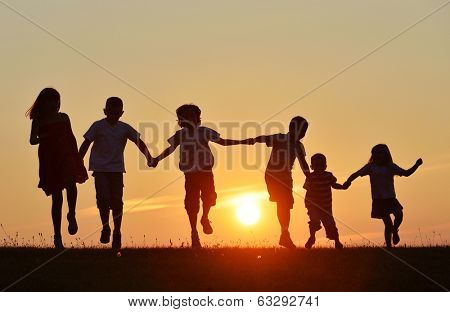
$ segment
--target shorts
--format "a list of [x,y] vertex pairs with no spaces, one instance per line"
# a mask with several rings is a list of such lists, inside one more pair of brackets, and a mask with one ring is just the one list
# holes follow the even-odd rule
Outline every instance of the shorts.
[[391,198],[389,199],[373,199],[372,206],[371,217],[374,218],[379,219],[383,219],[384,216],[403,210],[402,206],[396,198]]
[[198,213],[200,208],[200,198],[202,201],[203,205],[211,207],[216,205],[217,195],[215,191],[214,178],[212,171],[200,171],[196,172],[186,172],[185,175],[185,208],[188,213]]
[[315,232],[321,229],[321,222],[325,229],[327,239],[335,240],[339,237],[338,230],[331,210],[316,208],[308,208],[308,215],[310,219],[309,224],[310,231]]
[[275,202],[289,206],[291,210],[294,204],[293,189],[293,181],[291,172],[265,172],[265,180],[268,192],[270,197],[269,200]]
[[94,172],[93,174],[95,182],[97,205],[98,209],[103,211],[107,210],[111,210],[119,212],[123,211],[123,186],[124,188],[123,179],[123,172]]

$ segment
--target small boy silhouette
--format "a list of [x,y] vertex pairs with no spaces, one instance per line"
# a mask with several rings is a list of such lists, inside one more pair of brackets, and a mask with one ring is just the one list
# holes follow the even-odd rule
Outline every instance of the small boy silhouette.
[[310,236],[304,247],[310,249],[314,244],[316,240],[315,233],[321,229],[321,222],[325,229],[327,238],[335,241],[335,248],[339,249],[343,248],[343,246],[339,239],[339,236],[335,221],[332,214],[332,188],[337,189],[345,189],[342,185],[337,183],[337,180],[331,172],[326,171],[327,167],[327,160],[325,155],[319,153],[312,156],[311,161],[311,168],[314,171],[308,175],[303,188],[306,189],[305,204],[310,219],[309,224]]
[[[366,176],[370,176],[372,200],[372,206],[371,217],[377,219],[382,219],[385,226],[385,236],[386,248],[392,248],[392,244],[397,245],[400,241],[400,237],[398,231],[403,219],[403,207],[397,199],[394,184],[394,176],[403,176],[408,177],[412,175],[423,163],[422,159],[418,159],[413,167],[407,170],[401,168],[394,163],[388,146],[384,144],[378,144],[372,148],[371,157],[368,164],[350,176],[343,186],[347,189],[356,178]],[[394,214],[394,222],[392,222],[390,214]]]
[[300,141],[305,135],[308,128],[308,122],[302,117],[299,116],[292,118],[289,127],[289,132],[285,134],[278,134],[256,137],[253,142],[264,143],[269,147],[273,147],[267,167],[265,175],[265,179],[270,197],[270,201],[276,202],[278,219],[281,227],[281,234],[279,242],[280,245],[287,248],[296,248],[290,236],[289,230],[290,218],[290,209],[293,209],[294,200],[292,192],[293,187],[292,170],[295,159],[298,159],[305,176],[309,174],[309,166],[305,159],[306,153],[303,145]]
[[120,250],[121,246],[121,227],[123,211],[123,173],[125,173],[124,156],[124,150],[128,140],[133,141],[151,164],[152,158],[144,142],[140,139],[140,135],[132,126],[119,120],[123,113],[123,103],[121,99],[117,97],[111,97],[107,99],[104,111],[106,118],[100,120],[93,123],[84,136],[85,140],[80,147],[80,154],[83,159],[87,152],[91,143],[93,143],[89,163],[89,170],[93,171],[93,175],[95,179],[95,184],[97,203],[103,227],[101,232],[100,243],[107,244],[110,242],[111,230],[109,223],[110,210],[112,210],[114,229],[113,235],[112,248],[116,251]]
[[191,104],[184,104],[177,109],[176,112],[178,119],[178,123],[181,128],[172,137],[168,139],[170,146],[154,159],[156,163],[163,159],[175,151],[178,146],[180,146],[180,160],[179,167],[185,176],[185,208],[189,218],[191,228],[192,248],[201,248],[201,245],[197,229],[197,218],[200,208],[200,199],[202,200],[203,206],[203,213],[200,222],[203,228],[204,234],[212,234],[213,230],[209,217],[209,212],[212,206],[216,204],[217,195],[215,191],[214,178],[212,169],[214,164],[214,158],[209,146],[210,141],[225,146],[241,144],[250,144],[249,140],[236,140],[222,139],[219,133],[209,128],[201,126],[201,111],[198,106]]

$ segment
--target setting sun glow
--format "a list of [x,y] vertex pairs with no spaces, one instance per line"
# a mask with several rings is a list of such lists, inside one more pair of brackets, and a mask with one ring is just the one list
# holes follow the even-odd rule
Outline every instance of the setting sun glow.
[[256,196],[249,194],[250,195],[245,195],[238,197],[233,200],[233,203],[236,209],[236,215],[238,220],[244,225],[249,226],[256,224],[259,220],[261,216],[260,203],[260,199]]

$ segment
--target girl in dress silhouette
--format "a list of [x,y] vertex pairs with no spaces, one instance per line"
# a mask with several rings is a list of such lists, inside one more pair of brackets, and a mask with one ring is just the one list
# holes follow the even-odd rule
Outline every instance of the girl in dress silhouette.
[[[343,186],[346,190],[356,178],[365,176],[369,176],[370,180],[372,197],[372,208],[371,217],[377,219],[382,219],[385,226],[385,234],[386,248],[391,249],[392,243],[396,245],[400,242],[399,229],[403,219],[403,207],[397,199],[394,184],[394,176],[408,177],[412,175],[423,163],[422,159],[418,159],[412,167],[406,170],[400,167],[394,163],[391,153],[387,145],[383,144],[378,144],[372,148],[371,157],[368,164],[350,176]],[[391,219],[391,214],[394,215],[394,220]]]
[[60,94],[54,88],[45,88],[40,93],[31,108],[27,111],[27,115],[32,121],[30,140],[30,145],[39,145],[38,153],[39,159],[39,183],[38,187],[42,189],[47,196],[52,196],[52,217],[54,229],[54,245],[56,249],[64,249],[61,234],[61,227],[63,196],[62,191],[66,188],[67,199],[69,210],[67,215],[68,223],[68,231],[71,235],[75,235],[78,230],[75,211],[77,198],[77,188],[76,183],[84,183],[88,178],[87,172],[85,168],[82,160],[78,153],[77,143],[71,128],[70,120],[67,114],[59,112],[60,108]]

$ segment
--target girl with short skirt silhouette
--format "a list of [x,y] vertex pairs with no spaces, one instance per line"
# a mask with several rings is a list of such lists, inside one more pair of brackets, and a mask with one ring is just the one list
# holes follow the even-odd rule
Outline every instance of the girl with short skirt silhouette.
[[[394,176],[401,176],[408,177],[414,173],[423,162],[422,159],[418,159],[413,167],[407,170],[401,168],[394,163],[388,146],[384,144],[378,144],[371,150],[371,157],[368,164],[350,176],[344,184],[344,188],[348,188],[357,177],[370,176],[372,199],[372,208],[371,217],[377,219],[382,219],[385,226],[385,236],[386,246],[389,250],[392,246],[392,242],[396,246],[400,241],[400,237],[398,231],[403,219],[403,207],[397,199],[394,184]],[[394,216],[394,222],[391,218],[392,213]]]

